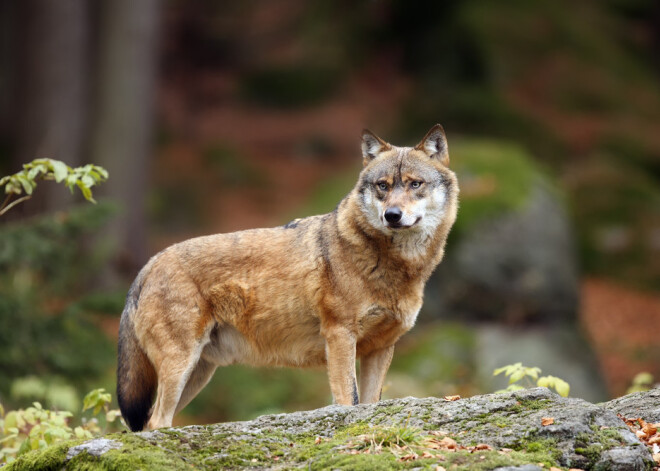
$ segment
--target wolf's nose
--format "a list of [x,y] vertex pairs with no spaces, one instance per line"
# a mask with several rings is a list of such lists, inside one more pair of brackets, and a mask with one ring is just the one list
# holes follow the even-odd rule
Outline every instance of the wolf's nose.
[[401,210],[397,207],[393,207],[395,208],[390,208],[386,210],[384,216],[387,222],[392,223],[399,223],[402,217],[402,213]]

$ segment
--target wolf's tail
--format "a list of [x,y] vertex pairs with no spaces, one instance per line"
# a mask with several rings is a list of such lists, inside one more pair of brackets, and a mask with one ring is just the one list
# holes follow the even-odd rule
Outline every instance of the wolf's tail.
[[151,408],[157,385],[157,377],[153,366],[146,354],[139,344],[134,328],[133,317],[137,308],[145,274],[146,266],[135,280],[128,293],[125,307],[120,320],[118,350],[117,387],[117,398],[122,415],[132,431],[138,431],[143,430],[149,418]]

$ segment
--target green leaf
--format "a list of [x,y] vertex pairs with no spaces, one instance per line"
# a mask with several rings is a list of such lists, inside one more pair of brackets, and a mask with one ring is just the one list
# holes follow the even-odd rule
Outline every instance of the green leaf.
[[56,160],[51,160],[50,162],[52,167],[56,182],[59,183],[63,181],[67,176],[69,174],[69,170],[66,164],[60,161]]
[[20,455],[29,451],[30,451],[31,447],[31,440],[27,439],[21,443],[21,444],[17,452],[17,455]]
[[18,428],[18,415],[16,411],[10,411],[5,418],[4,422],[5,430],[9,430],[13,428]]
[[30,180],[34,180],[39,174],[41,170],[40,167],[37,166],[32,168],[27,172],[27,178]]
[[81,179],[83,185],[89,188],[93,186],[96,183],[94,178],[92,176],[88,175],[83,175]]
[[541,372],[541,369],[537,367],[526,367],[525,369],[524,367],[525,375],[529,376],[535,380],[539,379],[538,378],[538,376]]
[[98,166],[94,166],[95,170],[100,174],[103,180],[107,180],[109,178],[109,174],[107,170],[105,168]]
[[93,203],[96,203],[92,196],[92,191],[80,181],[77,181],[76,184],[78,186],[86,200],[87,200]]
[[83,400],[83,411],[85,411],[96,406],[97,402],[98,404],[100,394],[105,390],[103,389],[94,389],[85,396]]
[[26,194],[31,195],[33,191],[33,183],[22,173],[18,173],[17,177],[24,190]]
[[495,376],[501,374],[501,373],[506,371],[508,367],[506,366],[504,367],[498,368],[494,370],[493,375]]
[[549,376],[546,376],[539,378],[537,382],[537,386],[542,387],[550,388],[552,382]]
[[511,376],[509,380],[509,384],[515,383],[522,379],[525,375],[525,371],[521,369],[516,371],[515,371]]
[[563,397],[568,397],[570,391],[570,387],[568,383],[558,378],[557,379],[555,386],[556,391]]

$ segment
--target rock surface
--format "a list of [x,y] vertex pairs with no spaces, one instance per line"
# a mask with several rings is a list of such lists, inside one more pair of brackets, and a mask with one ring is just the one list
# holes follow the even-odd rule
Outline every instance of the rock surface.
[[656,388],[646,392],[640,392],[634,393],[615,399],[604,404],[605,407],[627,418],[642,418],[648,422],[655,423],[660,422],[660,389]]
[[[485,395],[451,401],[437,398],[406,398],[353,407],[331,406],[311,411],[264,416],[251,421],[165,429],[150,432],[113,434],[101,439],[68,442],[24,455],[9,466],[6,470],[33,469],[397,469],[459,469],[538,470],[552,467],[588,469],[640,470],[653,469],[653,460],[649,451],[615,413],[639,415],[657,413],[660,406],[660,392],[638,393],[606,403],[597,405],[579,399],[559,397],[543,387],[510,393]],[[655,420],[653,415],[647,415],[646,420]]]
[[459,314],[461,319],[490,320],[505,320],[511,323],[545,323],[574,321],[578,305],[578,291],[577,262],[569,219],[560,197],[540,179],[534,183],[527,201],[521,207],[479,223],[463,233],[459,240],[449,245],[446,256],[427,285],[426,300],[443,307],[433,312],[437,316],[445,317]]

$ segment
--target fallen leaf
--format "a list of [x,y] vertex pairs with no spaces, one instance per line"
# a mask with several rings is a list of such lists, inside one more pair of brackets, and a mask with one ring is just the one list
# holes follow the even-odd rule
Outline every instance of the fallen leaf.
[[660,444],[660,434],[656,433],[654,436],[648,439],[648,444],[652,445],[655,444]]
[[436,466],[435,471],[446,471],[446,469],[442,466]]
[[652,436],[657,433],[658,428],[656,426],[657,424],[644,423],[643,427],[642,425],[642,430],[648,437]]
[[457,442],[451,438],[449,437],[444,437],[443,439],[439,441],[440,446],[444,448],[451,449],[456,449],[457,447]]
[[427,451],[424,451],[422,454],[422,458],[432,458],[435,456]]
[[444,396],[444,400],[451,402],[454,401],[461,399],[461,396],[459,395],[447,395],[449,396]]
[[561,471],[561,469],[559,468],[554,467],[550,467],[550,469],[548,470],[553,471]]
[[315,440],[315,444],[317,445],[321,443],[322,442],[322,438],[319,436],[317,436]]
[[492,448],[490,445],[486,444],[479,444],[474,447],[475,450],[480,450],[478,451],[485,450],[492,450]]
[[542,426],[548,426],[554,424],[554,418],[550,417],[543,417],[541,420]]
[[416,454],[412,453],[400,457],[402,458],[398,459],[401,461],[411,461],[416,460],[418,456]]

